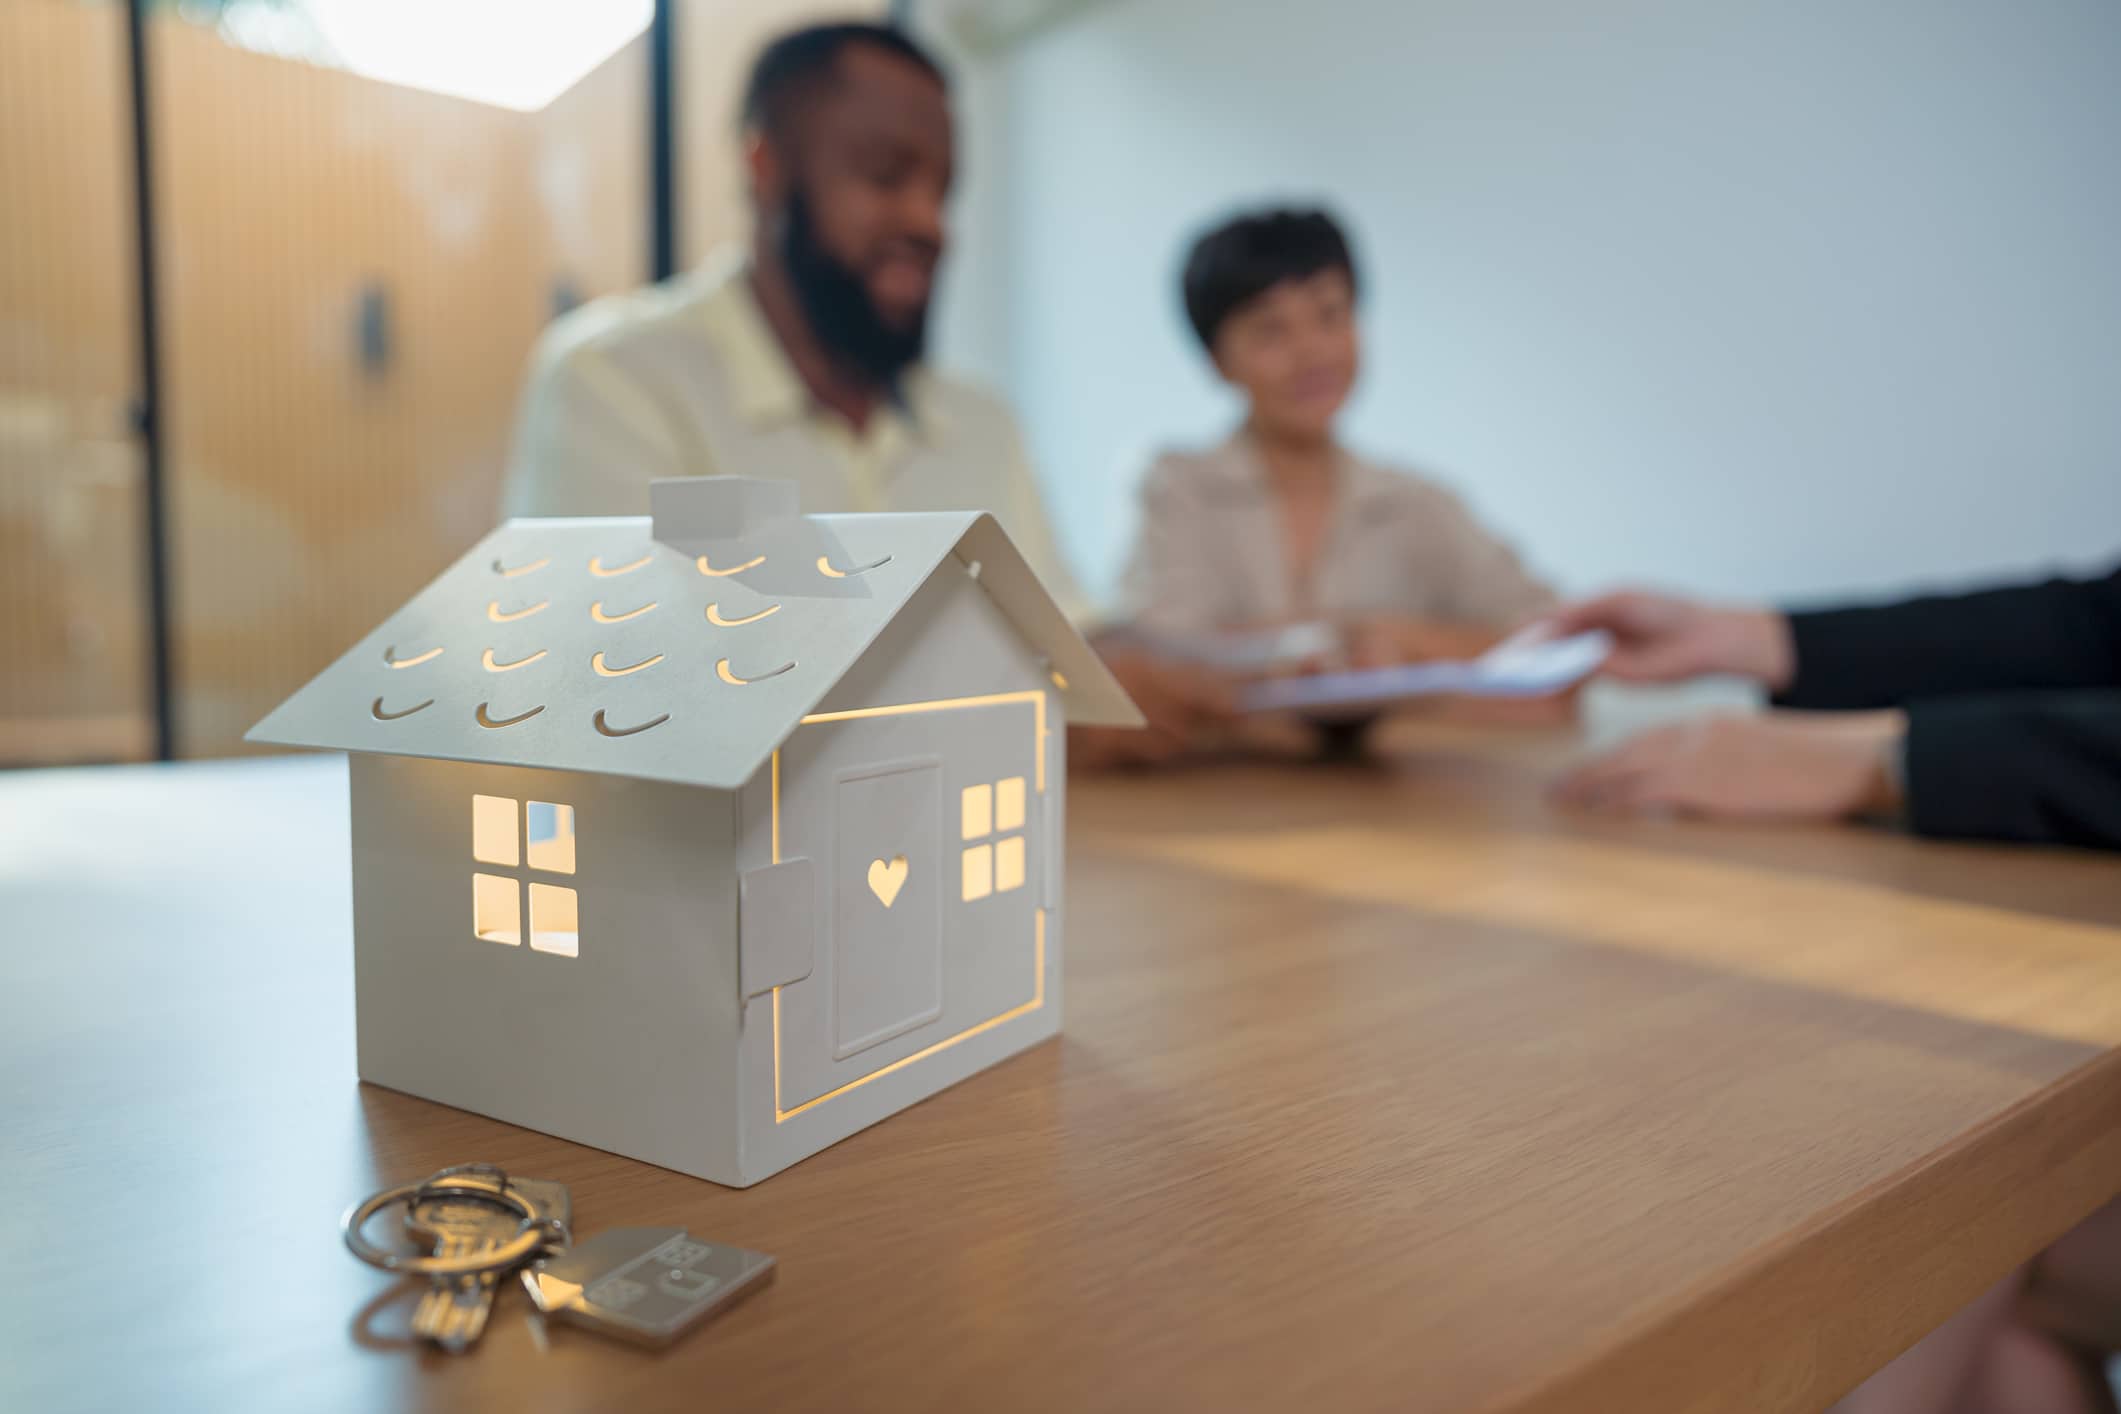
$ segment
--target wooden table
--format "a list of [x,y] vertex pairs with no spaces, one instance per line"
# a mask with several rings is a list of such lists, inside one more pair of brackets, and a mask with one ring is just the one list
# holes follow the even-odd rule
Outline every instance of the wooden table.
[[[1080,785],[1074,802],[1066,1035],[741,1193],[354,1083],[342,764],[326,759],[0,777],[0,1005],[5,1007],[0,1408],[996,1409],[1801,1410],[1823,1405],[2121,1186],[2121,866],[2109,858],[1926,845],[1859,831],[1726,830],[1557,818],[1537,790],[1562,743],[1429,731],[1386,767],[1238,768]],[[660,1357],[538,1323],[511,1289],[477,1352],[455,1360],[406,1347],[410,1293],[349,1259],[335,1231],[341,1207],[373,1188],[472,1158],[571,1183],[582,1228],[667,1221],[780,1256],[779,1284]]]

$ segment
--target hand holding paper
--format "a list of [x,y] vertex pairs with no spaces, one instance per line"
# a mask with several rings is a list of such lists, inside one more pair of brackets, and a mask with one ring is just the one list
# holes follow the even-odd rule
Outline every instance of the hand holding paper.
[[1787,686],[1794,671],[1794,650],[1787,616],[1770,609],[1712,605],[1656,593],[1622,590],[1562,607],[1537,628],[1553,637],[1599,630],[1611,635],[1612,649],[1604,670],[1617,679],[1636,682],[1671,682],[1712,673],[1749,677],[1776,691]]

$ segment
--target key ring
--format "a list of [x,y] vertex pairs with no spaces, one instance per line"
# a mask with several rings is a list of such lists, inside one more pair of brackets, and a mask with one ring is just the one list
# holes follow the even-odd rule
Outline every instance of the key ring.
[[[550,1244],[567,1241],[566,1225],[505,1184],[505,1176],[495,1169],[502,1182],[475,1182],[439,1175],[379,1192],[348,1210],[342,1218],[342,1234],[349,1250],[360,1260],[387,1272],[438,1277],[465,1277],[504,1272],[520,1266]],[[515,1236],[497,1248],[450,1257],[385,1251],[366,1238],[362,1229],[383,1209],[432,1196],[469,1197],[493,1202],[517,1212],[523,1219]]]

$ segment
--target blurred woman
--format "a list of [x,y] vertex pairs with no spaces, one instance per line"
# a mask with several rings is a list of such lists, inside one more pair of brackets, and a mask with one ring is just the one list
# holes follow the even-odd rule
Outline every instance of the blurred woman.
[[1144,631],[1176,638],[1322,621],[1337,628],[1344,655],[1358,665],[1473,656],[1554,601],[1551,592],[1450,491],[1411,472],[1367,460],[1341,443],[1335,425],[1359,374],[1358,278],[1347,240],[1333,218],[1319,210],[1270,210],[1237,216],[1198,238],[1186,262],[1182,289],[1187,316],[1219,375],[1246,399],[1245,419],[1226,441],[1202,451],[1167,451],[1150,469],[1143,485],[1141,535],[1122,585],[1129,616]]

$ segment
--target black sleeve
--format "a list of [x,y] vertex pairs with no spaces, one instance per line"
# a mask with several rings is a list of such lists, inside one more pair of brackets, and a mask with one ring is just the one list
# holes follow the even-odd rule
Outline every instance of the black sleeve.
[[1856,709],[1898,706],[1919,698],[2000,692],[2121,686],[2121,569],[2100,580],[2066,580],[1952,596],[1925,597],[1887,606],[1793,613],[1790,617],[1796,653],[1796,680],[1775,699],[1780,705],[1811,709]]
[[2121,850],[2121,691],[2074,691],[1940,699],[1910,704],[1905,752],[1907,815],[1914,832],[1924,835],[2068,844]]

